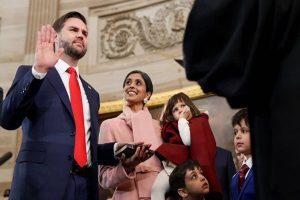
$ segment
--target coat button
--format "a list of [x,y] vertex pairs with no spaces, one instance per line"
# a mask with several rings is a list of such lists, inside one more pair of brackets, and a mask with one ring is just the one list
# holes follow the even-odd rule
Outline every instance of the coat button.
[[68,160],[72,160],[74,158],[70,155],[68,155]]

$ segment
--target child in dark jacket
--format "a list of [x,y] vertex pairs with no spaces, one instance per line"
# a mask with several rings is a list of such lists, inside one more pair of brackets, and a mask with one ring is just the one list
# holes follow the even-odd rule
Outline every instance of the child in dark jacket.
[[232,124],[234,132],[234,145],[236,150],[240,153],[244,155],[244,159],[241,166],[240,170],[233,176],[231,184],[231,190],[232,200],[255,200],[256,198],[254,184],[253,168],[251,149],[250,132],[248,118],[248,113],[247,109],[242,109],[233,116],[232,120]]

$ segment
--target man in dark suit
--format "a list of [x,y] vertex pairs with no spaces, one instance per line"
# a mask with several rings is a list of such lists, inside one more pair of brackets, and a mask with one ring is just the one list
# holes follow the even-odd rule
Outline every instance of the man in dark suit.
[[[34,65],[30,66],[23,65],[19,67],[11,87],[3,103],[0,121],[3,128],[10,130],[16,129],[22,125],[23,135],[22,142],[16,162],[10,195],[10,199],[17,200],[72,200],[76,199],[85,200],[98,200],[98,163],[105,164],[115,164],[113,143],[97,145],[98,137],[98,125],[99,95],[90,85],[83,80],[79,74],[78,65],[79,60],[85,55],[87,48],[87,38],[88,32],[84,16],[77,12],[69,12],[55,21],[53,28],[49,25],[45,26],[38,32]],[[71,83],[68,78],[72,76],[67,72],[71,68],[75,70],[74,79],[78,85],[80,106],[81,120],[76,117],[78,113],[74,112]],[[77,146],[81,146],[79,159],[75,152],[74,141]],[[78,124],[81,124],[82,135],[84,140],[76,140],[80,129]],[[56,47],[54,52],[54,42]],[[75,141],[79,141],[80,145]]]
[[299,133],[300,93],[300,66],[300,0],[247,0],[243,1],[229,0],[196,0],[190,13],[183,42],[184,62],[188,79],[197,81],[205,92],[213,92],[219,95],[226,97],[231,107],[236,108],[248,107],[253,157],[254,179],[257,195],[260,200],[273,199],[299,199],[300,183],[300,173],[291,173],[299,171],[300,165],[299,159],[300,155],[299,143],[300,137]]
[[215,161],[215,167],[218,179],[221,185],[222,190],[223,200],[230,200],[230,186],[232,178],[236,171],[231,152],[227,150],[217,146],[216,150]]

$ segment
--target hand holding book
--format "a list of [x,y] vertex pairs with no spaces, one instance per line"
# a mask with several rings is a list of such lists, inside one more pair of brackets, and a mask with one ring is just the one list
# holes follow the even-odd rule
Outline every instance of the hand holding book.
[[134,171],[135,167],[142,162],[143,162],[151,157],[154,153],[154,151],[150,149],[151,144],[145,144],[141,142],[140,143],[128,144],[118,144],[118,147],[116,153],[115,151],[115,156],[120,158],[120,160],[123,166],[127,173]]
[[[116,157],[121,158],[124,153],[125,158],[129,158],[133,156],[135,154],[137,147],[141,147],[144,145],[142,144],[124,144],[123,146],[118,149],[115,153],[115,155]],[[146,146],[145,147],[146,159],[150,158],[154,153],[154,151],[148,148],[150,147]]]

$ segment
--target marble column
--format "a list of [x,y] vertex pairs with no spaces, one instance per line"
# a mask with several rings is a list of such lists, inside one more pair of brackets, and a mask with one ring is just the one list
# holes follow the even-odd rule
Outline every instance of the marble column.
[[52,25],[55,20],[58,16],[59,6],[59,0],[30,0],[29,4],[29,8],[27,24],[28,28],[27,29],[26,41],[25,50],[25,55],[24,59],[25,63],[32,64],[34,57],[35,48],[37,31],[41,29],[41,25],[48,24]]

